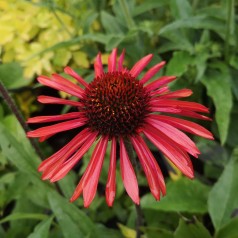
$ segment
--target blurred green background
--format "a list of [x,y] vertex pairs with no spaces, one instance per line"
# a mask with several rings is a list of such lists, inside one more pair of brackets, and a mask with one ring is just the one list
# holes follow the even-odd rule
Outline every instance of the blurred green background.
[[[141,203],[143,214],[143,224],[141,228],[144,238],[238,238],[238,142],[238,95],[238,17],[237,12],[238,2],[234,0],[76,0],[0,0],[0,80],[8,90],[26,119],[36,115],[65,113],[71,108],[56,106],[42,106],[35,100],[39,94],[57,95],[56,91],[40,86],[35,79],[39,74],[49,75],[55,72],[61,73],[67,64],[76,70],[89,82],[93,79],[93,62],[98,51],[102,51],[103,63],[106,67],[108,55],[113,48],[126,49],[126,66],[131,67],[138,59],[152,52],[154,57],[149,67],[162,60],[167,60],[167,65],[161,74],[178,76],[178,80],[171,85],[171,89],[190,88],[195,92],[189,99],[203,104],[210,108],[213,122],[198,122],[213,132],[215,141],[208,141],[197,137],[193,137],[202,153],[198,159],[193,159],[196,179],[192,181],[183,177],[179,171],[161,157],[156,148],[151,148],[157,158],[165,176],[167,185],[167,194],[159,203],[154,200],[147,187],[147,183],[141,170],[137,171],[141,194]],[[1,97],[0,114],[0,238],[16,238],[20,237],[39,238],[76,238],[87,237],[136,238],[135,225],[136,215],[133,204],[124,191],[118,168],[117,193],[113,208],[107,208],[104,196],[104,188],[107,177],[108,160],[106,157],[100,181],[97,196],[89,209],[83,208],[82,197],[72,204],[68,201],[87,164],[92,150],[88,152],[79,166],[56,185],[42,180],[37,170],[40,160],[34,151],[17,120]],[[71,131],[59,135],[40,145],[43,154],[47,157],[67,142],[72,136]],[[59,93],[59,97],[68,97],[63,93]]]

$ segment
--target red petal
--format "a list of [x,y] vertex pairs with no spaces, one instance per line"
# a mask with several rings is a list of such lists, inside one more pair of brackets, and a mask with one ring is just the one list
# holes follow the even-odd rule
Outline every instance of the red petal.
[[37,98],[39,102],[46,104],[58,104],[69,105],[73,106],[80,107],[84,104],[81,103],[76,101],[72,101],[70,100],[64,99],[48,96],[47,96],[42,95]]
[[182,90],[173,91],[175,92],[170,92],[166,94],[160,95],[161,100],[162,99],[167,98],[175,98],[188,97],[193,94],[192,90],[188,89],[180,89]]
[[46,136],[40,137],[39,138],[39,142],[42,142],[55,135],[56,134],[51,134]]
[[108,72],[112,72],[116,71],[117,55],[117,50],[118,49],[114,48],[111,54],[108,59]]
[[158,89],[158,88],[167,84],[175,80],[176,78],[176,76],[164,76],[156,80],[145,86],[148,91],[152,91]]
[[193,102],[183,101],[167,99],[162,99],[159,98],[151,100],[151,102],[156,102],[157,104],[157,106],[164,107],[172,107],[180,109],[189,110],[197,112],[201,112],[208,113],[209,111],[210,110],[206,107],[198,103]]
[[167,63],[164,61],[162,62],[161,62],[149,69],[147,73],[146,73],[140,81],[141,81],[141,83],[145,84],[148,80],[152,78],[156,73],[160,71],[160,69]]
[[81,76],[76,73],[73,69],[68,66],[64,68],[64,72],[69,75],[76,79],[79,83],[86,87],[88,86],[88,83],[86,82],[85,81]]
[[160,95],[165,93],[169,93],[170,91],[168,86],[164,86],[166,87],[163,87],[154,91],[151,91],[150,94],[151,96],[155,96],[159,95],[160,97]]
[[127,152],[122,138],[120,138],[120,166],[122,178],[125,188],[129,196],[130,196],[134,203],[139,204],[139,192],[137,180],[136,176],[129,158]]
[[161,132],[159,134],[157,130],[155,135],[155,128],[151,126],[147,125],[143,132],[149,140],[171,160],[184,174],[190,178],[194,178],[194,173],[190,159],[186,152],[185,152],[174,143],[166,138],[164,136]]
[[208,130],[201,126],[196,123],[188,121],[183,119],[177,118],[172,117],[163,115],[149,115],[152,117],[156,119],[167,123],[177,128],[193,134],[209,139],[214,139],[212,134]]
[[172,113],[177,114],[181,112],[181,109],[179,109],[171,107],[162,107],[154,106],[155,103],[152,103],[151,107],[150,105],[150,110],[154,112],[159,112]]
[[38,169],[38,171],[43,171],[63,157],[67,158],[65,160],[82,145],[89,136],[91,133],[88,128],[87,128],[83,130],[78,134],[68,143],[63,147],[55,153],[41,163]]
[[94,66],[95,74],[95,78],[98,77],[104,73],[103,68],[103,66],[101,60],[101,53],[98,53],[98,54],[95,61]]
[[78,151],[69,159],[63,163],[62,163],[58,166],[56,171],[52,176],[50,180],[51,182],[55,182],[63,178],[79,161],[82,157],[92,145],[95,140],[97,135],[96,133],[92,133],[87,139]]
[[130,74],[134,77],[136,78],[141,72],[149,63],[151,60],[153,56],[154,55],[150,54],[146,56],[139,60],[133,67],[130,71]]
[[74,83],[73,83],[70,81],[66,79],[60,75],[56,74],[52,74],[52,80],[60,84],[64,85],[68,88],[72,88],[70,89],[77,91],[75,92],[80,92],[81,94],[85,91],[83,89]]
[[[174,114],[188,117],[195,118],[203,120],[207,120],[211,121],[212,120],[208,117],[203,115],[201,115],[195,112],[189,110],[177,109],[177,113],[176,110],[175,112],[176,108],[173,112],[173,110],[167,112],[170,113]],[[163,112],[163,110],[160,111]],[[156,107],[155,110],[156,112]],[[159,111],[158,109],[157,111]]]
[[91,133],[87,133],[89,134],[83,135],[85,136],[71,147],[67,146],[68,150],[66,151],[66,147],[65,150],[63,150],[67,152],[63,153],[63,151],[59,154],[57,154],[53,157],[46,160],[48,160],[45,165],[41,167],[43,168],[44,166],[44,170],[42,169],[43,172],[42,177],[43,180],[50,179],[52,179],[54,175],[60,171],[60,169],[63,165],[63,164],[66,160],[74,158],[75,155],[70,158],[71,155],[74,153],[79,149],[77,156],[78,162],[81,158],[79,153],[84,153],[84,146],[82,146],[84,142],[86,142],[85,144],[89,141],[92,136]]
[[150,160],[150,157],[148,160],[147,156],[142,149],[140,143],[136,138],[132,137],[130,137],[132,143],[135,150],[137,154],[144,171],[147,178],[148,182],[151,192],[157,201],[158,200],[160,199],[160,186],[158,178],[155,169],[154,171],[154,167]]
[[162,193],[164,196],[166,193],[166,188],[164,178],[159,166],[156,160],[152,154],[150,150],[144,141],[140,136],[137,136],[137,138],[141,146],[141,148],[144,152],[144,153],[148,158],[149,164],[150,162],[153,168],[156,172]]
[[[108,137],[104,137],[100,139],[100,140],[97,144],[94,150],[90,161],[85,172],[84,173],[71,198],[70,201],[72,202],[78,198],[81,194],[83,190],[91,178],[92,176],[93,171],[95,170],[96,166],[98,166],[97,169],[99,169],[99,168],[103,162],[105,152],[103,153],[104,150],[106,150],[108,139]],[[83,204],[86,205],[90,205],[88,204]],[[99,172],[100,173],[101,169]],[[84,193],[86,196],[85,192]]]
[[123,63],[125,54],[125,50],[124,48],[119,58],[118,63],[118,69],[117,69],[119,72],[123,70]]
[[61,115],[45,116],[40,116],[29,118],[27,121],[27,123],[42,123],[58,121],[71,119],[83,117],[81,116],[85,114],[81,112],[72,112],[70,113],[69,113]]
[[196,155],[200,154],[200,152],[193,141],[185,134],[174,127],[168,124],[149,117],[149,118],[146,119],[148,123],[152,125],[156,128],[162,133],[166,136],[168,137],[180,146],[185,150],[192,155],[197,158],[198,156]]
[[111,145],[110,160],[110,161],[108,173],[108,177],[106,185],[106,192],[105,190],[106,196],[106,201],[108,205],[108,206],[112,206],[113,204],[116,192],[116,140],[114,136],[112,139]]
[[94,199],[96,192],[99,179],[102,168],[103,163],[106,150],[108,142],[108,137],[106,136],[104,137],[102,137],[99,143],[97,144],[99,144],[97,152],[92,158],[92,168],[90,172],[88,172],[88,173],[90,177],[86,183],[84,188],[83,189],[84,207],[88,207]]
[[29,137],[41,137],[57,133],[83,126],[85,123],[85,118],[79,118],[81,119],[76,119],[64,122],[58,123],[54,125],[44,127],[28,132],[27,135]]
[[82,88],[80,92],[79,90],[72,88],[74,87],[65,86],[67,85],[51,80],[51,79],[44,76],[39,76],[37,79],[40,83],[44,85],[55,89],[58,90],[62,91],[75,96],[81,98],[82,98],[83,91]]

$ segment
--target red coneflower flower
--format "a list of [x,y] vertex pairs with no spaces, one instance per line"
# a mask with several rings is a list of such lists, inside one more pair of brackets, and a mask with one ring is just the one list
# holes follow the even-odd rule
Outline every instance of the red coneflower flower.
[[166,63],[161,62],[148,70],[141,79],[137,79],[139,75],[152,59],[153,55],[149,54],[140,60],[129,70],[123,67],[124,50],[117,61],[117,49],[113,49],[108,61],[108,71],[104,72],[100,53],[98,54],[94,65],[95,71],[95,79],[89,84],[69,67],[64,68],[65,73],[76,79],[81,86],[76,85],[59,75],[53,74],[51,78],[44,76],[38,77],[38,81],[44,85],[67,93],[77,97],[79,101],[70,100],[46,96],[39,96],[38,99],[40,103],[62,104],[76,107],[78,112],[71,112],[63,115],[34,117],[29,119],[27,123],[38,123],[64,121],[29,132],[27,137],[39,137],[40,142],[60,132],[81,127],[82,129],[71,141],[58,151],[40,164],[39,171],[43,172],[42,179],[48,179],[52,182],[60,180],[78,163],[89,148],[97,141],[97,143],[88,166],[74,192],[71,201],[75,200],[83,193],[85,207],[89,206],[95,196],[106,150],[110,141],[110,161],[106,186],[106,200],[108,205],[112,206],[115,197],[116,185],[116,145],[119,141],[120,151],[120,167],[122,179],[127,193],[135,203],[139,205],[139,191],[136,176],[126,149],[126,143],[131,143],[136,153],[147,178],[151,192],[156,199],[160,200],[160,192],[165,196],[166,190],[162,173],[153,155],[144,140],[144,136],[150,140],[163,154],[189,178],[193,178],[194,174],[193,168],[188,153],[197,158],[199,151],[192,140],[181,131],[184,131],[213,140],[212,134],[202,126],[190,121],[161,114],[163,113],[208,120],[209,118],[198,113],[208,113],[208,108],[198,103],[177,100],[177,98],[189,97],[193,91],[186,89],[171,92],[167,86],[171,81],[175,80],[175,76],[163,76],[152,82],[148,82]]

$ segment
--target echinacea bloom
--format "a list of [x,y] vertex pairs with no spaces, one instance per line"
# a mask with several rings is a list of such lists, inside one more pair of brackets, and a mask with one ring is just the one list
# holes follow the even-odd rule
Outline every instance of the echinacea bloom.
[[149,187],[156,200],[160,200],[160,194],[165,195],[166,191],[164,179],[156,160],[145,142],[144,137],[150,141],[179,169],[189,178],[193,178],[194,173],[189,154],[195,157],[200,153],[195,144],[182,130],[208,139],[213,139],[212,134],[205,128],[193,122],[167,115],[171,114],[205,120],[209,120],[209,118],[198,113],[208,113],[208,108],[198,103],[178,100],[176,99],[191,96],[192,91],[188,89],[183,89],[171,92],[167,84],[175,80],[175,76],[163,76],[151,82],[148,81],[164,66],[165,62],[158,63],[147,71],[139,80],[138,76],[151,60],[154,55],[150,54],[141,59],[129,70],[123,66],[125,51],[123,51],[117,60],[117,49],[113,49],[108,61],[108,69],[105,73],[101,60],[101,53],[97,55],[94,66],[95,76],[92,82],[88,83],[74,71],[70,67],[66,67],[64,71],[78,81],[77,85],[57,74],[53,74],[51,78],[44,76],[37,77],[40,83],[51,88],[65,92],[78,98],[78,101],[47,96],[39,96],[38,101],[42,103],[69,105],[75,107],[76,112],[70,112],[63,115],[47,116],[39,116],[28,119],[28,123],[38,123],[59,122],[55,124],[47,126],[28,132],[28,137],[38,137],[42,141],[60,132],[76,128],[81,128],[80,132],[67,144],[57,152],[42,162],[39,167],[39,171],[43,172],[42,179],[48,179],[52,182],[60,180],[79,162],[95,141],[96,145],[88,165],[70,200],[74,201],[83,193],[85,207],[89,206],[95,196],[100,175],[107,147],[110,147],[110,161],[108,171],[108,177],[105,190],[107,205],[112,206],[115,197],[116,187],[116,151],[119,147],[120,165],[120,170],[125,189],[135,204],[139,204],[139,192],[137,179],[127,151],[127,144],[131,143],[147,178]]

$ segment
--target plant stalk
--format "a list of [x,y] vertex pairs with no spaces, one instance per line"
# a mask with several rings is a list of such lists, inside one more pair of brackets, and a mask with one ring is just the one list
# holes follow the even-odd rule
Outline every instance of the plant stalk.
[[[0,92],[6,103],[12,112],[16,117],[22,127],[26,133],[30,130],[27,124],[26,123],[24,118],[22,114],[15,103],[13,99],[6,88],[0,80]],[[37,142],[32,138],[28,138],[31,144],[42,161],[44,158],[44,157],[41,151]]]

